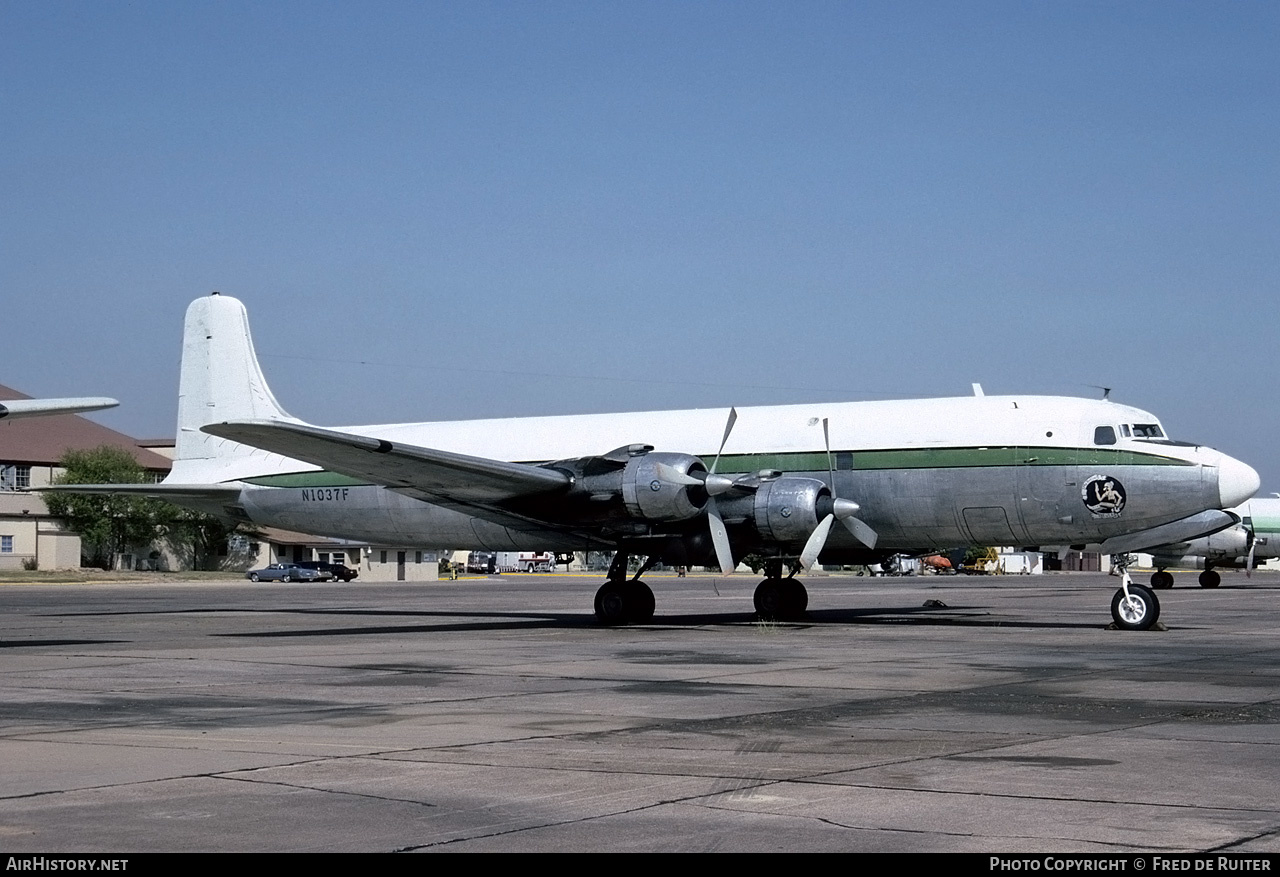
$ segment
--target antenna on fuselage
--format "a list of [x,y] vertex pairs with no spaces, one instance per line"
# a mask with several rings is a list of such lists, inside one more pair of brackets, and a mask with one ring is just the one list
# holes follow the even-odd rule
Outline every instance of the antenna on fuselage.
[[1112,388],[1099,385],[1086,385],[1094,388],[1099,389],[1103,391],[1102,399],[1105,401],[1109,401],[1109,396]]

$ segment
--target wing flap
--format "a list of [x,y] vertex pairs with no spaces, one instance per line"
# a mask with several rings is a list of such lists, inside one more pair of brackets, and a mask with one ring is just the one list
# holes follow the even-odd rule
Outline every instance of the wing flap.
[[395,489],[459,503],[490,504],[564,489],[571,483],[567,473],[526,464],[506,462],[432,449],[302,424],[277,421],[259,420],[205,425],[204,432],[315,465],[327,470]]

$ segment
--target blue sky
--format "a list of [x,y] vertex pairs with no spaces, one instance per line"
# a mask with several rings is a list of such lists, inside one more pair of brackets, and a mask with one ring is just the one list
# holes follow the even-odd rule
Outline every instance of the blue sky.
[[142,438],[173,434],[181,320],[188,301],[215,289],[245,300],[272,389],[293,414],[324,424],[957,395],[979,380],[989,393],[1098,394],[1091,384],[1114,387],[1113,398],[1156,412],[1175,436],[1215,446],[1258,467],[1265,491],[1280,490],[1272,294],[1280,273],[1280,7],[1273,3],[596,3],[0,2],[0,287],[5,305],[5,383],[33,395],[113,394],[123,405],[95,419]]

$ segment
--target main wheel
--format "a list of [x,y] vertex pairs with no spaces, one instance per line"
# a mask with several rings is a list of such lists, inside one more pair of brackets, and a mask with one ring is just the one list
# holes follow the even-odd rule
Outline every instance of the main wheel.
[[1172,574],[1164,570],[1160,570],[1152,574],[1151,579],[1151,587],[1158,589],[1171,589],[1174,585],[1174,578]]
[[647,623],[652,620],[655,610],[655,599],[652,591],[643,581],[635,580],[627,583],[624,589],[627,619],[631,623]]
[[595,611],[598,621],[605,625],[615,625],[624,623],[628,620],[627,613],[628,604],[625,591],[626,583],[621,584],[611,581],[605,583],[596,593],[594,605]]
[[792,579],[768,578],[761,582],[754,593],[754,604],[758,615],[764,620],[791,620],[799,617],[807,606],[807,594],[802,584]]
[[789,618],[798,618],[804,615],[807,608],[808,600],[807,591],[801,582],[795,579],[788,579],[783,581],[787,602],[787,614]]
[[1151,628],[1158,619],[1160,612],[1159,603],[1153,591],[1143,585],[1129,584],[1129,596],[1126,600],[1124,589],[1118,589],[1113,597],[1111,609],[1114,621],[1118,628],[1130,630],[1146,630]]
[[754,593],[753,600],[756,611],[760,618],[766,620],[776,620],[782,618],[786,601],[784,590],[781,586],[781,580],[773,578],[767,578],[758,585]]
[[1205,570],[1199,575],[1198,579],[1199,583],[1202,588],[1215,588],[1219,586],[1221,581],[1221,575],[1215,570]]

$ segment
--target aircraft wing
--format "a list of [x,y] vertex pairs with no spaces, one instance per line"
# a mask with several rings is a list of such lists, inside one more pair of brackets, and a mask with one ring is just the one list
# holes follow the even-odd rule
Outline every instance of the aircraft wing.
[[74,398],[3,400],[0,404],[0,419],[15,419],[25,417],[80,413],[114,407],[119,404],[117,400],[104,397],[78,397]]
[[445,501],[450,504],[484,506],[514,499],[566,489],[571,478],[563,472],[525,464],[501,461],[399,443],[302,424],[271,420],[215,423],[202,427],[204,432],[311,464],[395,490]]

